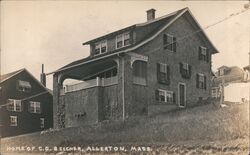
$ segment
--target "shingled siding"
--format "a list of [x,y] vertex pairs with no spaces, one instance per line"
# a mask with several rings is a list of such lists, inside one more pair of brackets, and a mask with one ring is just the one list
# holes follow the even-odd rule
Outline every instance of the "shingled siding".
[[[204,38],[198,35],[193,35],[190,37],[177,43],[177,52],[173,52],[163,48],[163,34],[168,33],[174,35],[177,39],[181,38],[186,35],[193,33],[195,30],[193,26],[187,21],[185,17],[181,17],[162,33],[153,40],[141,48],[133,52],[136,52],[148,56],[149,60],[147,65],[148,69],[147,73],[147,85],[148,93],[144,95],[147,96],[149,104],[157,104],[155,97],[155,90],[158,89],[170,90],[176,93],[176,102],[174,106],[178,107],[178,86],[179,82],[186,83],[186,94],[187,106],[191,106],[195,105],[201,96],[204,100],[210,96],[210,81],[211,77],[210,73],[211,69],[211,61],[209,63],[202,61],[198,60],[198,47],[201,46],[207,47],[208,49],[212,49],[207,43]],[[159,84],[157,81],[157,62],[167,63],[170,67],[170,85]],[[190,79],[185,79],[181,77],[179,64],[180,62],[189,63],[192,67],[192,74]],[[205,75],[207,78],[207,90],[196,88],[196,74],[198,73],[206,74]],[[168,105],[164,105],[170,109],[174,109],[172,105]],[[209,60],[211,60],[211,55],[210,56]]]

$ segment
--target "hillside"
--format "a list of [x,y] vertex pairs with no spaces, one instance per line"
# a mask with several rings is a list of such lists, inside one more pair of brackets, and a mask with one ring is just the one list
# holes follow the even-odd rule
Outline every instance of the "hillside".
[[138,118],[132,118],[124,122],[104,122],[96,124],[92,126],[85,126],[65,129],[56,131],[54,130],[40,133],[36,133],[18,137],[6,138],[2,140],[2,151],[7,152],[3,149],[9,146],[47,146],[51,147],[56,146],[81,146],[85,147],[90,145],[95,146],[107,146],[111,145],[126,146],[136,145],[137,146],[150,146],[152,150],[159,153],[163,152],[167,152],[171,154],[189,153],[192,154],[219,154],[228,154],[226,153],[237,154],[246,153],[248,150],[248,137],[249,127],[248,123],[249,119],[249,107],[248,103],[240,104],[231,103],[227,102],[223,108],[213,104],[203,105],[203,106],[180,110],[169,113],[162,113],[152,117]]

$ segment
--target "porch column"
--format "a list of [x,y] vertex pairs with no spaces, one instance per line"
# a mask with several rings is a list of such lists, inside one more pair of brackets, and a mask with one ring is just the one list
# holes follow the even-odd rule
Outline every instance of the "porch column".
[[118,59],[118,66],[117,70],[118,82],[118,97],[117,118],[120,120],[124,120],[129,117],[131,104],[132,100],[132,69],[130,66],[130,56],[125,54],[123,55],[121,55]]

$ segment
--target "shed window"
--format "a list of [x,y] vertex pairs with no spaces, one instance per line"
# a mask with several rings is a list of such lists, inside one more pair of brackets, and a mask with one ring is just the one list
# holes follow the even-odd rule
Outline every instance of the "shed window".
[[17,126],[17,116],[10,116],[10,126]]
[[7,102],[7,109],[8,111],[12,111],[21,112],[22,110],[22,105],[21,100],[8,99]]
[[40,128],[42,128],[42,130],[45,126],[45,119],[44,118],[40,118]]
[[36,102],[30,101],[29,104],[29,112],[34,113],[41,113],[41,103],[40,102]]
[[30,92],[31,90],[31,84],[27,81],[18,80],[17,85],[17,90],[24,92]]

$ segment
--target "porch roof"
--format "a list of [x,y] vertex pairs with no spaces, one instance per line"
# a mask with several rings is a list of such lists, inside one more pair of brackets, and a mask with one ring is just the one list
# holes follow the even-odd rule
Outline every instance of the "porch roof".
[[62,74],[65,77],[62,79],[70,78],[80,80],[84,80],[90,78],[90,77],[102,72],[108,70],[117,66],[116,62],[112,59],[101,59],[103,60],[92,62],[94,63],[87,63],[77,67],[73,68],[72,68],[69,70],[64,71]]

